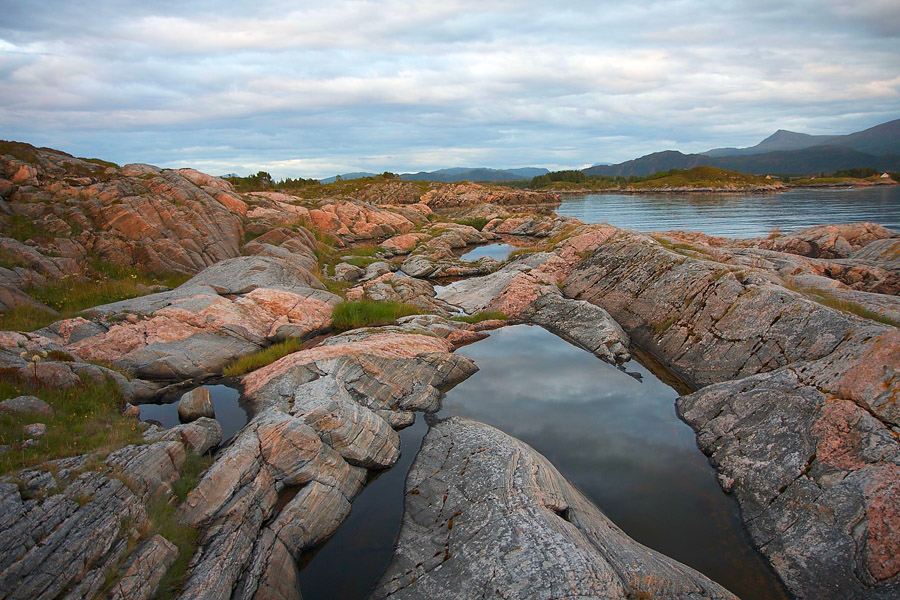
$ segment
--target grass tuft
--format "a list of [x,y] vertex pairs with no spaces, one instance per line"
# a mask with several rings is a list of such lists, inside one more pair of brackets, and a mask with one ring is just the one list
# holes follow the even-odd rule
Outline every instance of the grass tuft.
[[473,218],[459,219],[453,220],[453,222],[461,225],[465,225],[473,227],[479,231],[483,230],[484,226],[492,220],[484,217],[471,217]]
[[177,547],[178,551],[178,557],[163,577],[154,596],[154,600],[169,600],[177,597],[181,593],[188,566],[197,546],[198,531],[182,524],[177,521],[175,514],[176,507],[161,500],[151,503],[148,507],[148,515],[152,524],[152,531],[145,532],[148,536],[154,533],[159,534]]
[[472,324],[481,322],[487,320],[508,320],[509,318],[505,313],[497,311],[486,311],[471,315],[464,315],[452,317],[452,320]]
[[788,280],[784,282],[784,287],[801,294],[813,301],[824,306],[843,312],[852,314],[867,319],[896,327],[900,327],[900,321],[895,320],[880,314],[868,308],[861,304],[851,301],[838,298],[830,294],[824,290],[813,288],[808,288],[796,285],[793,281]]
[[[28,378],[22,380],[15,371],[5,370],[0,378],[0,400],[23,395],[35,395],[49,404],[55,411],[53,415],[14,415],[0,411],[0,445],[10,445],[13,449],[0,455],[0,475],[55,459],[96,451],[107,453],[129,444],[142,442],[142,433],[135,420],[121,415],[123,399],[114,382],[108,378],[103,384],[87,380],[68,388],[60,388],[37,385]],[[21,448],[22,443],[26,438],[23,429],[26,424],[40,422],[48,425],[45,435],[37,438],[38,444],[29,448]]]
[[380,302],[367,300],[349,301],[342,302],[335,306],[332,317],[334,331],[340,332],[363,327],[394,324],[401,317],[418,314],[423,314],[421,310],[410,304],[399,302]]
[[303,342],[300,338],[289,338],[281,342],[272,345],[255,353],[238,358],[224,367],[223,372],[224,376],[238,376],[256,370],[274,362],[287,355],[300,350]]

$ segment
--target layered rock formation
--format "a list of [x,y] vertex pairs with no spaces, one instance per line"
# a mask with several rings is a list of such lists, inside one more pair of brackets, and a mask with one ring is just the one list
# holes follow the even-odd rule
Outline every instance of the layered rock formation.
[[308,338],[330,328],[332,307],[340,299],[322,289],[322,284],[298,264],[269,256],[236,258],[218,263],[176,289],[94,308],[84,316],[61,321],[33,334],[27,334],[31,344],[41,348],[59,348],[83,360],[106,361],[143,379],[178,381],[217,374],[231,360],[288,337]]
[[[238,256],[242,230],[241,218],[231,210],[241,201],[228,182],[188,169],[174,171],[143,165],[118,166],[98,161],[78,159],[57,151],[33,148],[25,144],[6,144],[0,154],[0,194],[9,210],[0,219],[7,223],[26,219],[37,231],[31,239],[45,257],[53,255],[78,261],[90,254],[104,261],[125,265],[140,265],[155,273],[195,273],[221,260]],[[40,272],[43,261],[35,260],[23,268]]]
[[525,444],[487,425],[455,417],[432,425],[407,479],[404,518],[395,556],[370,598],[433,598],[437,599],[510,598],[532,599],[571,598],[736,598],[732,594],[693,570],[634,542],[563,478],[547,460]]
[[127,446],[110,454],[104,461],[85,455],[51,462],[39,468],[19,472],[15,478],[0,477],[0,597],[11,599],[35,600],[60,598],[79,599],[95,598],[109,583],[105,597],[147,599],[152,597],[161,578],[179,554],[177,548],[154,531],[148,511],[151,504],[172,501],[173,489],[189,451],[200,454],[221,441],[221,430],[215,421],[202,419],[194,423],[147,436],[150,443],[142,446]]
[[435,412],[440,406],[441,388],[459,382],[477,369],[469,360],[449,353],[453,346],[436,335],[421,335],[422,323],[409,328],[397,327],[390,333],[372,331],[331,338],[327,345],[295,353],[245,377],[242,384],[259,412],[218,459],[179,509],[179,520],[202,531],[182,598],[299,598],[296,561],[300,554],[330,536],[349,513],[351,501],[366,481],[366,469],[391,467],[400,453],[399,438],[392,428],[411,423],[415,411]]
[[683,248],[668,249],[646,235],[617,230],[564,280],[563,292],[607,309],[636,342],[701,391],[678,400],[679,413],[698,432],[698,441],[720,473],[720,484],[737,497],[750,534],[794,594],[802,598],[837,597],[889,598],[898,594],[898,566],[893,558],[899,549],[900,514],[888,507],[900,505],[897,391],[900,387],[900,336],[895,328],[825,307],[781,286],[766,268],[736,268],[709,255],[703,260],[684,256]]

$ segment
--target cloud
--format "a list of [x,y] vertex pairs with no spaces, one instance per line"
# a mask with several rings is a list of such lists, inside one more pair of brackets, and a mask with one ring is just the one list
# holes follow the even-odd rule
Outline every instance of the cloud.
[[123,162],[136,160],[170,166],[204,166],[212,172],[265,168],[277,176],[326,176],[340,170],[416,170],[462,165],[565,167],[620,160],[667,148],[698,151],[721,145],[752,145],[779,127],[816,133],[845,133],[900,116],[900,10],[896,2],[709,2],[698,0],[659,2],[572,2],[560,10],[535,1],[461,0],[433,3],[408,0],[262,3],[158,2],[8,2],[0,32],[0,127],[3,136]]

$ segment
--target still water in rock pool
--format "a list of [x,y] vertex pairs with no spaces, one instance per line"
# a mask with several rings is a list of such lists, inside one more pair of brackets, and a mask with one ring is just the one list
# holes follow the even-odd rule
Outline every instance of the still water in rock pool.
[[438,417],[458,415],[487,423],[525,442],[547,457],[569,481],[583,492],[632,538],[704,573],[745,600],[786,598],[775,575],[752,546],[739,520],[737,504],[720,490],[712,468],[696,445],[693,432],[675,413],[674,403],[678,393],[634,360],[625,365],[628,372],[640,374],[641,381],[538,327],[519,325],[494,331],[489,338],[457,351],[475,361],[481,370],[448,393]]
[[[214,406],[216,419],[222,428],[223,438],[223,443],[228,441],[248,422],[248,413],[241,405],[239,392],[235,389],[223,384],[207,384],[203,385],[210,391],[210,396]],[[144,421],[153,420],[160,422],[166,429],[180,424],[177,408],[180,394],[171,401],[161,404],[144,404],[139,406],[141,411],[140,419]]]
[[506,259],[511,252],[515,250],[514,246],[507,244],[497,243],[480,246],[463,254],[460,258],[465,261],[474,262],[485,257],[490,257],[497,261],[502,261]]
[[[779,581],[751,544],[739,521],[736,502],[721,492],[705,456],[697,449],[692,430],[677,418],[673,403],[679,394],[634,360],[626,366],[629,373],[641,375],[641,381],[540,328],[521,325],[493,331],[491,337],[457,351],[474,360],[481,370],[448,392],[438,418],[459,415],[488,423],[528,443],[540,452],[634,539],[697,569],[746,600],[786,599]],[[331,598],[364,599],[388,564],[400,526],[405,476],[427,430],[421,414],[414,426],[401,431],[402,455],[397,465],[371,482],[354,501],[350,517],[332,538],[302,562],[301,591],[306,600]]]

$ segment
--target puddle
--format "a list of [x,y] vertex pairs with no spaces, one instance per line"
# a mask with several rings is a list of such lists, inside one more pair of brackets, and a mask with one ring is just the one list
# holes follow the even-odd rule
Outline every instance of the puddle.
[[693,431],[675,415],[674,401],[679,394],[635,360],[625,364],[626,373],[536,326],[518,325],[495,330],[487,339],[456,351],[474,360],[481,370],[448,392],[438,418],[459,414],[494,426],[534,447],[633,539],[704,573],[745,600],[787,599],[781,584],[761,555],[753,548],[739,518],[737,502],[723,493],[716,482],[715,472],[696,445]]
[[[239,390],[223,384],[206,384],[202,386],[208,389],[215,409],[215,417],[221,426],[223,437],[222,444],[231,440],[234,436],[248,421],[248,412],[241,406]],[[178,402],[182,394],[190,390],[186,389],[177,394],[175,398],[163,404],[143,404],[139,406],[141,413],[139,418],[143,421],[154,420],[159,422],[167,429],[180,424],[179,416],[177,410]]]
[[354,501],[349,516],[330,540],[300,558],[300,591],[304,600],[330,600],[334,598],[345,600],[360,600],[366,597],[392,559],[396,539],[402,522],[405,479],[414,458],[428,429],[423,415],[418,413],[415,424],[398,432],[401,440],[401,455],[394,467],[369,475],[374,476]]
[[504,261],[516,247],[508,244],[499,243],[480,246],[463,254],[460,259],[464,261],[473,262],[485,257],[490,257],[497,261]]

